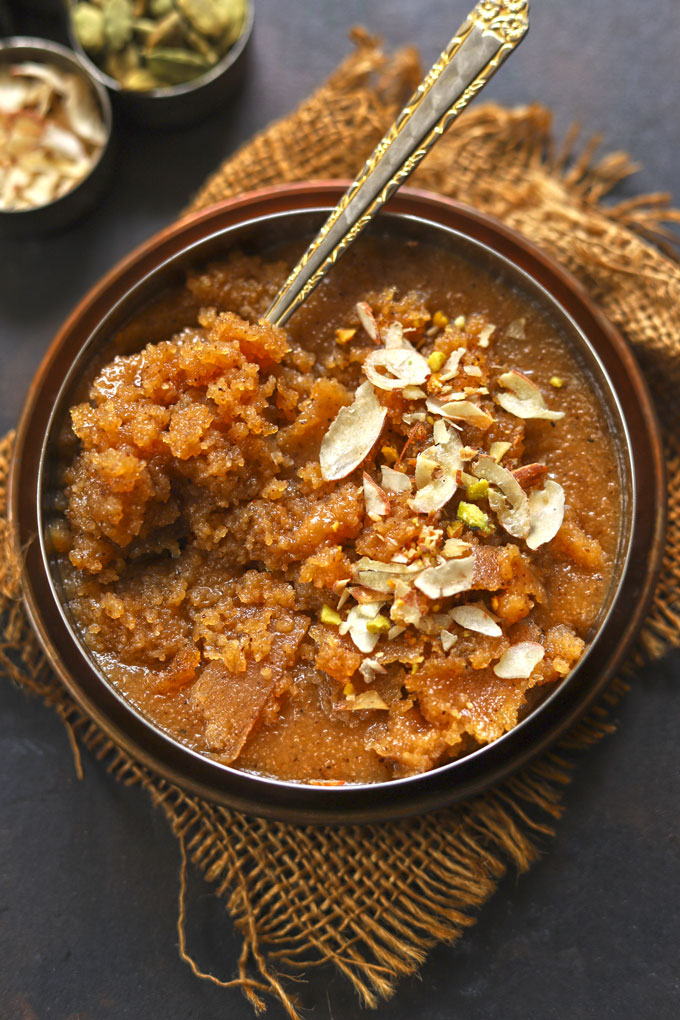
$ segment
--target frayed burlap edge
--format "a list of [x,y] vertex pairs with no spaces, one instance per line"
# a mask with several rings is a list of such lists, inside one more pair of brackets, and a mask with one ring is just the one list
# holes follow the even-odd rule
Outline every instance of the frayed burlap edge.
[[[0,671],[53,707],[65,723],[80,775],[80,747],[86,747],[120,782],[142,785],[164,812],[180,842],[182,861],[178,926],[179,952],[197,975],[227,987],[240,986],[257,1011],[264,1009],[263,993],[276,995],[292,1019],[300,1016],[288,981],[315,966],[331,963],[350,980],[364,1005],[371,1006],[392,993],[399,978],[417,970],[433,943],[457,940],[510,865],[524,872],[536,857],[540,840],[551,832],[578,753],[612,730],[611,709],[626,688],[621,678],[566,739],[520,774],[483,795],[436,815],[378,826],[327,828],[297,827],[251,818],[190,796],[141,767],[120,750],[82,712],[48,670],[19,601],[18,572],[7,547],[6,478],[13,436],[0,442],[0,553],[0,656]],[[601,202],[611,188],[633,169],[625,154],[614,154],[594,164],[592,146],[577,160],[571,159],[573,137],[560,155],[552,147],[549,112],[538,106],[511,111],[492,105],[469,111],[426,161],[413,182],[489,210],[548,250],[574,271],[634,344],[652,383],[662,415],[670,483],[669,534],[659,587],[633,661],[660,655],[680,640],[680,415],[671,398],[680,385],[680,268],[662,248],[672,243],[662,224],[678,219],[663,195],[636,199],[605,209]],[[210,179],[193,204],[196,209],[240,191],[278,181],[351,174],[375,144],[418,78],[417,60],[410,50],[388,62],[367,35],[358,35],[358,47],[320,91],[292,115],[259,135]],[[188,952],[184,935],[186,863],[192,860],[225,903],[244,941],[236,978],[224,982],[201,971]]]

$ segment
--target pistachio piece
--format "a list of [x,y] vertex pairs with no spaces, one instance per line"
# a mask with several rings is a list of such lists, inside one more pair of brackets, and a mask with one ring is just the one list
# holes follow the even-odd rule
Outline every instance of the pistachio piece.
[[489,519],[488,515],[483,512],[477,505],[462,500],[459,504],[457,512],[458,519],[470,528],[474,530],[478,530],[483,534],[487,535],[492,533],[494,528]]
[[323,604],[320,616],[323,623],[335,626],[341,625],[342,619],[339,613],[326,604]]

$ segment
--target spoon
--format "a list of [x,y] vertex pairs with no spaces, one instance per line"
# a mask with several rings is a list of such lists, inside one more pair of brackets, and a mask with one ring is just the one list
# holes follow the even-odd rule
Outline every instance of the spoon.
[[463,24],[376,148],[287,279],[264,318],[275,326],[284,324],[402,183],[413,171],[449,126],[485,85],[508,56],[520,43],[528,31],[529,0],[481,0],[467,16]]

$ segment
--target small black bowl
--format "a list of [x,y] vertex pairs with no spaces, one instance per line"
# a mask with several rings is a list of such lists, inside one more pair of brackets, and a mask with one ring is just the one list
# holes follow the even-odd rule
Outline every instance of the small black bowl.
[[137,123],[156,128],[168,128],[182,126],[203,118],[221,107],[237,90],[243,81],[254,20],[253,1],[248,0],[241,34],[220,61],[204,74],[186,83],[145,91],[125,90],[118,81],[104,72],[88,55],[81,45],[73,29],[71,19],[67,16],[67,30],[70,44],[92,77],[111,92],[116,109]]
[[82,77],[93,91],[99,105],[106,134],[106,141],[99,156],[87,176],[64,195],[43,205],[24,210],[0,210],[0,237],[13,239],[35,237],[57,230],[76,220],[95,205],[101,196],[108,181],[113,161],[112,136],[112,110],[108,94],[99,82],[93,78],[77,56],[64,47],[51,41],[28,37],[11,37],[6,39],[0,39],[0,66],[25,62],[36,62],[53,65]]

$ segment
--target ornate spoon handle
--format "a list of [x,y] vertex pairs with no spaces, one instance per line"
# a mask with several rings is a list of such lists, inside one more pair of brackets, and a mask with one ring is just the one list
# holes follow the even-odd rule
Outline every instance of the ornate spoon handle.
[[481,0],[468,15],[465,21],[365,164],[355,181],[343,196],[316,237],[291,273],[265,317],[270,323],[283,325],[404,180],[409,176],[447,128],[491,78],[497,69],[522,40],[528,31],[529,0]]

